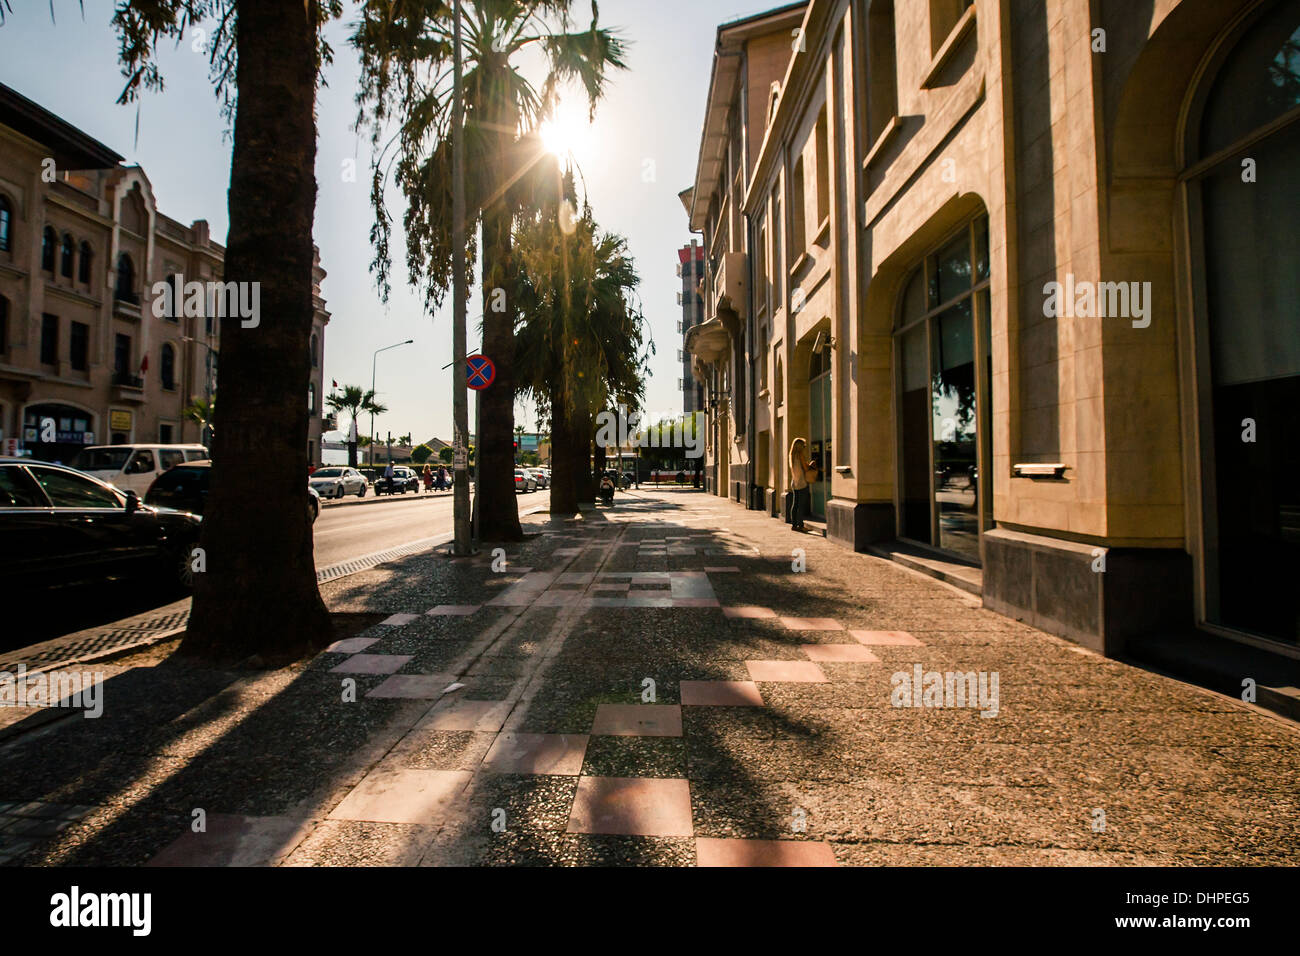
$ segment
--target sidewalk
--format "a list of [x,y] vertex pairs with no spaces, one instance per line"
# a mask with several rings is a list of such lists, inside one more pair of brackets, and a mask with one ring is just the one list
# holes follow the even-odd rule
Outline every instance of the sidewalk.
[[[470,561],[426,553],[404,557],[322,586],[333,612],[374,615],[375,625],[308,662],[281,671],[237,673],[188,668],[162,659],[159,648],[105,668],[103,717],[71,716],[0,747],[0,861],[55,864],[515,865],[910,864],[1295,864],[1300,861],[1300,733],[1294,725],[1235,701],[1082,650],[981,608],[974,596],[874,556],[853,554],[714,496],[641,490],[574,521],[526,521],[537,537],[507,549],[507,567],[494,573],[490,552]],[[933,703],[955,704],[942,675],[972,672],[973,706],[895,706],[916,682]],[[204,810],[206,832],[193,831],[194,810]]]

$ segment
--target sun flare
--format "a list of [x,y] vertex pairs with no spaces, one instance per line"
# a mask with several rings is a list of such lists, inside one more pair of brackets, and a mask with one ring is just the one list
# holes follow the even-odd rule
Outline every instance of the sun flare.
[[546,150],[561,158],[572,158],[580,162],[590,156],[592,141],[592,128],[584,111],[572,109],[561,105],[551,117],[542,124],[539,131]]

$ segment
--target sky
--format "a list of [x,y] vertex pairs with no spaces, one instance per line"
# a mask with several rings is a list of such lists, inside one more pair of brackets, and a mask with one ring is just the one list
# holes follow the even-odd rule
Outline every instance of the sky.
[[[616,73],[591,127],[582,131],[576,153],[597,223],[626,237],[642,281],[639,291],[655,350],[643,408],[651,420],[681,413],[679,361],[677,250],[692,238],[678,194],[693,183],[717,24],[779,5],[778,0],[601,0],[601,25],[618,31],[629,44],[628,70]],[[54,24],[46,0],[15,0],[0,33],[0,80],[144,168],[162,212],[184,223],[206,218],[214,239],[224,243],[228,225],[226,199],[231,145],[209,81],[201,39],[192,35],[177,47],[165,42],[160,60],[166,88],[144,96],[139,108],[115,105],[123,84],[109,0],[86,0],[84,21],[76,0],[54,0]],[[390,412],[376,420],[376,432],[451,439],[451,297],[435,315],[426,314],[420,296],[406,284],[403,241],[394,236],[395,266],[392,296],[382,303],[370,272],[369,138],[354,131],[358,62],[346,38],[354,7],[349,2],[344,20],[329,27],[335,58],[318,98],[318,197],[314,235],[327,276],[321,289],[332,317],[325,336],[325,390],[333,381],[370,387],[375,350],[412,338],[414,343],[379,355],[375,387]],[[469,348],[477,346],[477,289],[470,290]],[[515,421],[531,431],[536,425],[532,407],[520,403]],[[589,23],[589,5],[579,0],[572,7],[580,25]],[[400,225],[402,210],[394,194],[389,210]],[[355,182],[344,176],[349,159],[356,165]]]

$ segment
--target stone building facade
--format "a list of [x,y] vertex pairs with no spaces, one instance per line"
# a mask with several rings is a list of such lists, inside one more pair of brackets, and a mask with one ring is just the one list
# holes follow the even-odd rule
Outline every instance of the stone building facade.
[[[679,329],[683,343],[690,330],[704,321],[704,303],[701,287],[704,276],[704,249],[697,241],[693,240],[678,250],[677,274],[681,281],[679,296],[682,313]],[[680,355],[682,404],[683,413],[689,415],[703,408],[703,385],[695,380],[689,353],[683,350]]]
[[[200,442],[201,427],[183,413],[193,400],[214,397],[219,353],[218,322],[210,316],[186,316],[181,308],[154,315],[154,288],[160,282],[221,280],[225,248],[211,238],[206,220],[185,225],[162,214],[143,168],[123,165],[121,156],[7,87],[0,85],[0,440],[17,440],[19,452],[48,460],[70,461],[80,447],[92,444]],[[325,272],[317,261],[315,270],[312,378],[307,401],[311,413],[310,461],[321,463],[324,332],[330,317],[319,291]],[[57,422],[57,442],[41,442],[37,424],[44,417]]]
[[[779,516],[788,486],[787,450],[793,437],[807,437],[820,470],[812,505],[833,541],[891,556],[982,595],[986,606],[1115,655],[1162,635],[1206,634],[1294,659],[1300,639],[1300,494],[1291,476],[1300,465],[1300,271],[1293,195],[1300,150],[1300,5],[1291,0],[1002,0],[814,0],[720,28],[696,181],[687,210],[708,251],[706,320],[687,345],[708,388],[710,489]],[[757,57],[762,39],[785,44],[779,69]]]

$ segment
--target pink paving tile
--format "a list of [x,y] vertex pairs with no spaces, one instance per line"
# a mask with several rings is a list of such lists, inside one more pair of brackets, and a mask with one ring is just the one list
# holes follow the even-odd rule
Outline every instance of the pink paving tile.
[[511,704],[507,701],[454,700],[438,706],[424,717],[415,728],[420,730],[494,732],[499,732],[511,710]]
[[357,674],[393,674],[411,660],[411,655],[406,655],[355,654],[340,664],[331,669],[331,672]]
[[718,607],[719,603],[718,599],[705,597],[682,597],[680,598],[671,598],[671,606],[676,608],[695,607]]
[[407,613],[398,613],[390,616],[379,624],[389,626],[404,626],[418,619],[419,615]]
[[430,616],[466,616],[474,613],[480,609],[482,605],[439,605],[429,610],[426,614]]
[[745,661],[750,677],[756,682],[797,682],[818,683],[827,682],[825,675],[817,664],[811,661],[768,660],[770,661]]
[[708,566],[703,569],[707,573],[739,573],[740,569],[734,566]]
[[576,776],[580,774],[589,735],[504,733],[499,735],[483,761],[483,769],[490,772]]
[[330,814],[330,819],[389,823],[432,824],[444,822],[450,815],[454,802],[473,776],[470,772],[414,769],[374,769],[364,778]]
[[617,704],[599,704],[591,732],[595,735],[674,737],[682,736],[681,708],[677,705]]
[[329,653],[356,654],[377,642],[380,638],[361,638],[357,637],[336,641],[324,650]]
[[831,845],[821,841],[767,840],[696,838],[697,865],[701,867],[833,867],[837,864]]
[[836,619],[820,617],[783,617],[778,618],[782,624],[792,630],[829,630],[834,631],[843,630],[842,626]]
[[722,608],[725,617],[729,618],[752,619],[773,619],[777,616],[774,610],[768,608],[756,606],[732,606]]
[[393,675],[365,695],[369,698],[438,699],[455,679],[455,675],[445,674],[409,674],[405,675]]
[[244,867],[273,865],[286,857],[311,830],[316,822],[277,816],[260,817],[212,813],[206,816],[206,831],[201,833],[187,832],[166,847],[146,864],[151,867],[206,866]]
[[907,632],[893,631],[850,630],[849,634],[862,644],[867,645],[906,646],[922,646],[922,643]]
[[803,644],[801,649],[811,661],[826,662],[879,662],[879,658],[865,647],[859,644]]
[[752,681],[680,681],[680,696],[682,705],[711,706],[765,706],[756,684]]
[[595,583],[589,588],[593,592],[627,592],[630,586],[629,582],[607,582],[605,583]]
[[580,777],[567,830],[571,833],[680,837],[693,836],[689,785],[685,779],[590,777]]

